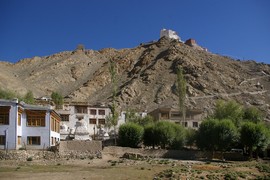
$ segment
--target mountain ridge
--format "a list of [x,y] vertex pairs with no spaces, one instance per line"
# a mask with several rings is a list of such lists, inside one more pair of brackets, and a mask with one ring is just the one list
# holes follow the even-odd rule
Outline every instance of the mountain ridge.
[[43,57],[37,57],[24,59],[14,64],[10,63],[0,62],[0,68],[2,69],[0,73],[0,88],[14,90],[21,93],[31,90],[36,97],[45,96],[49,96],[53,91],[57,91],[64,95],[67,102],[74,101],[82,101],[94,104],[101,102],[107,104],[111,104],[111,88],[110,75],[108,69],[109,61],[114,61],[118,70],[117,74],[119,87],[116,100],[119,108],[124,109],[130,108],[150,111],[158,107],[166,106],[177,108],[176,77],[176,71],[179,64],[182,67],[187,81],[187,108],[192,109],[201,109],[205,112],[211,112],[214,106],[216,99],[234,99],[245,106],[254,105],[270,115],[268,103],[270,99],[268,92],[270,85],[270,65],[253,61],[242,61],[231,59],[231,58],[196,49],[175,40],[171,40],[164,37],[155,42],[145,43],[133,48],[123,49],[118,50],[111,48],[102,49],[98,51],[90,50],[84,50],[66,51]]

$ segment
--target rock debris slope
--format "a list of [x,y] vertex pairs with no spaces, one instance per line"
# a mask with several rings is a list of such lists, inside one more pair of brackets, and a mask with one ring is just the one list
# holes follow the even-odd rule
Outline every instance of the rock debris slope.
[[257,63],[254,61],[241,61],[195,49],[182,43],[164,38],[161,38],[158,42],[143,44],[135,48],[118,50],[110,48],[97,51],[89,50],[78,50],[70,52],[63,52],[45,57],[36,57],[28,59],[24,59],[14,64],[4,62],[0,62],[0,86],[4,89],[11,89],[21,93],[31,90],[37,97],[50,95],[52,91],[57,91],[61,93],[66,97],[66,101],[84,101],[91,104],[111,102],[111,92],[112,86],[108,69],[110,60],[115,61],[117,68],[118,85],[117,102],[120,108],[124,109],[129,108],[151,111],[155,108],[164,106],[177,107],[176,82],[176,76],[177,66],[182,65],[187,82],[187,107],[193,109],[201,109],[206,112],[211,111],[214,105],[216,99],[234,99],[245,105],[253,105],[257,106],[268,114],[269,103],[270,73],[270,66],[262,63]]

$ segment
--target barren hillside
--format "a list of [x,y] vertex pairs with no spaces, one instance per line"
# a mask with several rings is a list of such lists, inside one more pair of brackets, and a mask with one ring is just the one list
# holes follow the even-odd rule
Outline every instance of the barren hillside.
[[176,69],[179,64],[183,67],[186,79],[188,84],[187,88],[188,100],[187,104],[188,108],[192,108],[201,109],[205,111],[211,111],[216,99],[235,99],[245,105],[255,105],[269,114],[270,114],[269,107],[270,69],[269,65],[252,61],[240,61],[192,48],[182,43],[164,38],[154,43],[143,44],[135,48],[118,50],[114,49],[104,49],[99,51],[87,50],[78,50],[71,52],[64,52],[45,57],[37,57],[22,60],[14,64],[0,62],[0,87],[4,89],[11,89],[23,93],[30,89],[36,97],[43,96],[49,96],[52,91],[59,91],[66,97],[66,101],[86,101],[92,104],[99,102],[110,103],[112,86],[110,82],[110,76],[108,70],[109,60],[116,61],[118,72],[118,82],[119,86],[118,90],[117,99],[120,108],[133,108],[150,111],[155,108],[163,106],[177,106],[177,96],[175,91]]

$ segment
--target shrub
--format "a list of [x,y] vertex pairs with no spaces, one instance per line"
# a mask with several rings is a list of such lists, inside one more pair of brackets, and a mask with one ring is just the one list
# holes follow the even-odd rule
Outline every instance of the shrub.
[[59,108],[63,103],[63,97],[60,93],[56,92],[52,92],[51,97],[57,108]]
[[170,122],[166,121],[161,121],[155,124],[155,132],[156,136],[155,136],[158,143],[163,149],[169,146],[171,146],[175,138],[175,130]]
[[263,172],[270,173],[270,165],[266,164],[260,164],[256,165],[256,168],[261,172]]
[[189,128],[185,130],[185,144],[188,146],[193,146],[196,140],[196,130],[194,129]]
[[120,126],[119,131],[119,143],[121,146],[128,147],[138,147],[139,143],[142,141],[143,131],[143,127],[140,126],[140,125],[132,123],[128,123]]
[[157,145],[160,145],[162,149],[163,148],[180,149],[183,147],[185,138],[185,131],[183,127],[174,123],[173,123],[166,121],[161,121],[154,124],[150,124],[145,127],[144,135],[143,137],[144,145],[148,146],[152,146],[153,148]]
[[27,160],[28,161],[33,161],[33,158],[32,157],[28,157]]
[[150,124],[148,125],[144,128],[143,141],[145,146],[152,146],[154,148],[157,144],[158,146],[155,135],[156,131],[155,133],[155,128],[154,124]]
[[12,99],[16,98],[16,93],[12,91],[8,90],[4,90],[0,88],[0,99]]
[[252,156],[252,153],[255,149],[257,153],[258,151],[259,150],[263,150],[268,146],[270,139],[269,130],[262,124],[256,124],[252,122],[245,122],[247,123],[243,123],[240,130],[240,140],[243,145],[247,147],[249,151],[249,155]]
[[32,91],[28,91],[25,95],[24,94],[23,101],[28,104],[34,104],[34,100],[35,102],[34,97],[34,96]]
[[182,126],[172,123],[171,125],[174,131],[174,137],[172,143],[170,144],[170,148],[173,149],[180,149],[184,146],[185,136],[185,130]]

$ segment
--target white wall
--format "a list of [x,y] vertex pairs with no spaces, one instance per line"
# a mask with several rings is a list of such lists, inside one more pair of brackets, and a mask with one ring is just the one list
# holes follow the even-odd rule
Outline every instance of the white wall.
[[[27,124],[26,119],[27,119],[25,111],[22,112],[21,121],[21,126],[18,125],[18,105],[17,101],[14,101],[0,100],[0,106],[11,106],[11,108],[9,114],[9,125],[0,125],[0,135],[5,135],[5,131],[7,131],[6,142],[6,147],[8,147],[8,149],[18,149],[22,147],[26,146],[27,149],[40,149],[47,148],[51,146],[51,137],[55,137],[58,142],[60,139],[60,133],[56,132],[50,131],[50,111],[48,108],[47,110],[45,118],[45,127],[28,127]],[[30,136],[40,136],[40,145],[27,145],[27,137]],[[21,145],[18,145],[18,141],[17,137],[21,135]],[[0,145],[0,149],[4,149],[5,147],[4,145]]]
[[[9,114],[9,125],[0,125],[0,135],[6,135],[6,148],[11,149],[16,149],[16,140],[17,136],[16,133],[17,113],[17,106],[16,102],[1,102],[0,106],[11,106]],[[0,149],[5,149],[5,147],[4,145],[0,145]],[[15,122],[14,120],[15,118]],[[5,132],[6,130],[6,134]]]
[[[94,135],[94,126],[95,128],[95,134],[97,134],[98,128],[98,119],[106,119],[106,116],[109,116],[110,112],[110,110],[109,108],[97,107],[87,107],[87,113],[76,113],[75,110],[75,106],[71,105],[66,109],[70,110],[67,112],[70,113],[69,117],[69,121],[61,121],[61,125],[65,124],[66,125],[69,127],[69,131],[70,129],[74,129],[74,131],[76,127],[75,127],[77,120],[78,122],[78,117],[86,122],[87,129],[90,135]],[[91,115],[90,112],[91,109],[95,109],[97,113],[96,115]],[[96,124],[90,124],[89,118],[90,119],[96,119]],[[99,110],[105,110],[105,115],[100,115],[98,114]]]
[[[25,130],[22,133],[22,141],[23,145],[26,145],[26,148],[29,149],[41,149],[50,147],[50,116],[48,112],[46,112],[45,121],[45,127],[37,127],[27,126],[27,124],[25,121],[22,125],[23,130]],[[40,145],[28,145],[27,142],[27,137],[29,136],[40,136]]]
[[164,29],[162,29],[160,33],[160,38],[165,36],[166,37],[171,39],[175,39],[180,41],[180,38],[175,31]]

